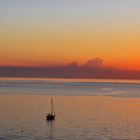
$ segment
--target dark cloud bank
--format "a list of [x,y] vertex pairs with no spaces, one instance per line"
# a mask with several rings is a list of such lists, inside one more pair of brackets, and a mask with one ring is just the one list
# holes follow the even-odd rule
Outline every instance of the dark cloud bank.
[[86,64],[80,65],[76,62],[72,62],[69,64],[65,66],[53,67],[0,67],[0,77],[40,77],[49,78],[53,77],[58,78],[88,78],[107,79],[140,79],[140,71],[129,70],[125,70],[117,69],[113,67],[108,67],[104,66],[103,61],[103,60],[99,58],[95,58],[91,60],[89,60],[85,63]]

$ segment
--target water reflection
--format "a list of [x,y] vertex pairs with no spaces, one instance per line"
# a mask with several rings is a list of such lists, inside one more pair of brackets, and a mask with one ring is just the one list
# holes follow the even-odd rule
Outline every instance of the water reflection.
[[54,140],[55,139],[54,135],[55,136],[54,132],[55,134],[55,120],[50,121],[46,120],[46,126],[47,132],[49,132],[48,138],[51,140]]
[[98,96],[99,97],[85,96],[55,96],[55,102],[57,113],[57,117],[55,121],[45,121],[45,112],[50,109],[50,96],[0,96],[0,139],[19,140],[70,140],[93,139],[97,140],[126,139],[140,139],[140,98],[117,98]]

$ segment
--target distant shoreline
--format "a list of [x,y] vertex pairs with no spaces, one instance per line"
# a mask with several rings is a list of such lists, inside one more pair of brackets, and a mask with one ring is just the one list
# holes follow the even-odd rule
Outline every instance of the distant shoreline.
[[70,77],[72,78],[57,77],[0,77],[0,80],[35,80],[48,81],[46,80],[52,81],[67,82],[77,83],[79,82],[84,83],[82,82],[89,83],[125,83],[130,84],[128,83],[133,84],[139,84],[140,82],[140,80],[138,79],[103,79],[99,78],[101,79],[86,78],[74,78]]

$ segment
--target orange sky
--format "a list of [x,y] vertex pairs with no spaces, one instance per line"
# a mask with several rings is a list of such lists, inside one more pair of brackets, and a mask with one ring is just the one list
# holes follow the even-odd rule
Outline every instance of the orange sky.
[[106,3],[93,3],[89,2],[85,3],[81,2],[74,3],[73,0],[71,3],[67,3],[62,0],[59,4],[54,0],[54,4],[49,0],[47,4],[42,1],[39,5],[31,1],[27,7],[28,2],[20,4],[18,1],[12,4],[4,3],[0,2],[2,13],[1,11],[2,21],[0,24],[0,66],[46,66],[51,65],[51,66],[68,64],[72,61],[76,61],[80,64],[84,63],[88,60],[97,57],[104,59],[105,65],[114,66],[118,68],[136,69],[140,69],[140,54],[139,56],[140,48],[140,19],[138,13],[139,9],[137,6],[139,2],[132,2],[128,1],[122,2],[113,2],[106,0]]

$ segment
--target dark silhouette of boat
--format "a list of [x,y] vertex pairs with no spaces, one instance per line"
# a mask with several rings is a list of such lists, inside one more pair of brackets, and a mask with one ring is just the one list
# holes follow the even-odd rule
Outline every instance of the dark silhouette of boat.
[[51,98],[51,112],[49,113],[47,113],[46,118],[46,120],[50,121],[54,120],[56,115],[55,114],[55,109],[52,97]]

